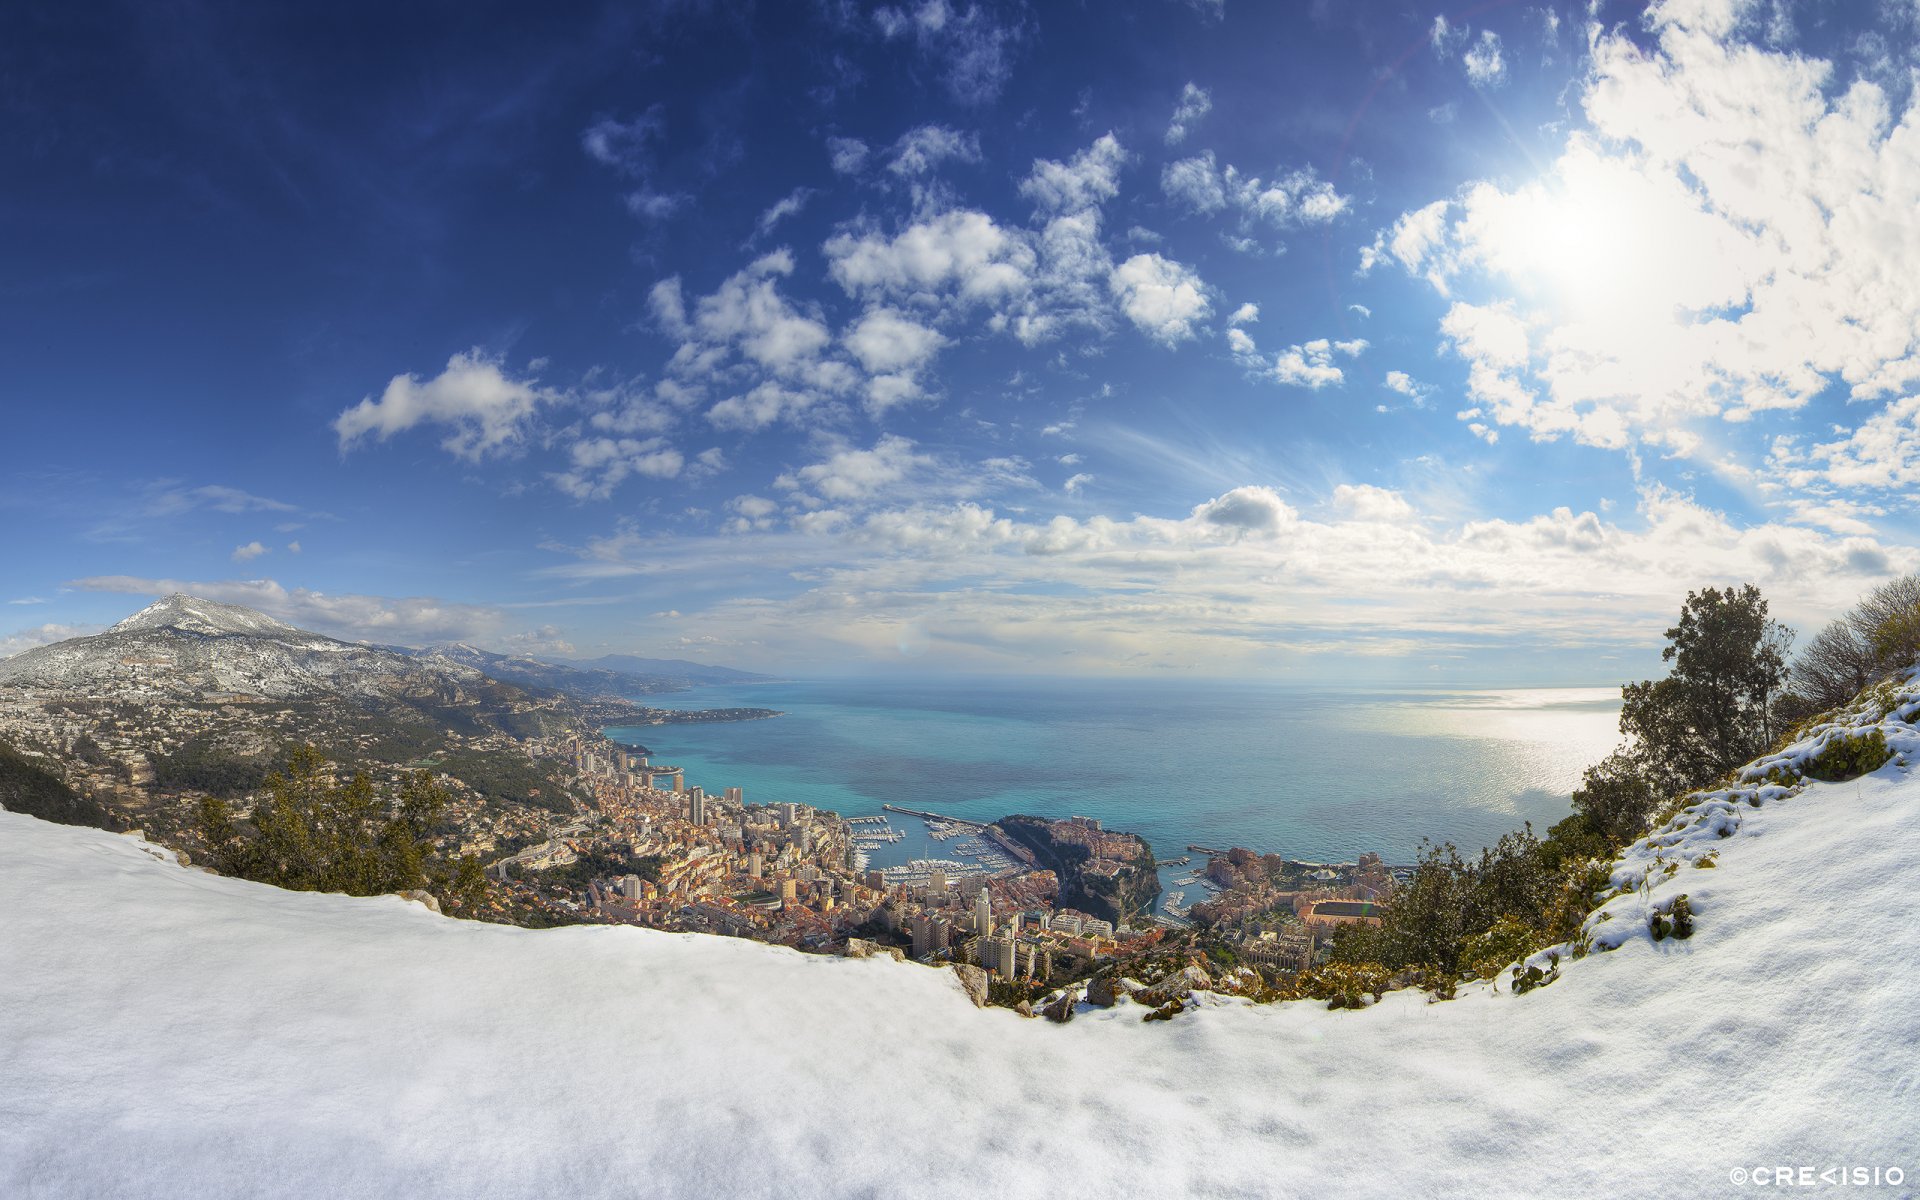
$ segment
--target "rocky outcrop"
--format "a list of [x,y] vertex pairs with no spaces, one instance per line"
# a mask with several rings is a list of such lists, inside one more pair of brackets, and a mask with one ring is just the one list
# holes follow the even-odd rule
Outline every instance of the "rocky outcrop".
[[977,1009],[986,1007],[988,999],[988,976],[984,970],[971,964],[957,963],[951,967],[963,990]]
[[1161,889],[1149,842],[1135,834],[1104,830],[1078,818],[1060,821],[1025,815],[1005,817],[994,827],[1000,836],[1029,853],[1038,867],[1054,871],[1060,882],[1059,905],[1076,909],[1120,925],[1151,909]]

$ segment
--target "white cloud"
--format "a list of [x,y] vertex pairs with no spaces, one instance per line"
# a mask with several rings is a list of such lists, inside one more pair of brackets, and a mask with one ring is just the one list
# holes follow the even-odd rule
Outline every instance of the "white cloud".
[[929,123],[916,128],[903,135],[893,146],[887,169],[893,174],[905,177],[921,176],[938,169],[941,163],[950,160],[971,163],[979,163],[981,154],[977,135]]
[[941,65],[942,80],[951,96],[964,104],[984,104],[997,97],[1011,73],[1013,56],[1023,36],[1021,26],[1000,24],[989,9],[969,2],[963,9],[944,0],[925,0],[916,7],[881,7],[873,13],[874,27],[888,40],[904,39],[913,41],[922,54]]
[[150,490],[145,506],[145,515],[153,517],[171,516],[202,509],[229,514],[265,511],[282,512],[298,511],[295,505],[223,485],[204,485],[193,487],[183,487],[171,482],[156,485]]
[[595,121],[582,134],[582,147],[593,159],[624,174],[638,178],[646,175],[652,163],[651,146],[665,135],[664,106],[656,104],[625,122],[608,116]]
[[300,541],[295,540],[287,543],[286,548],[289,553],[298,554],[302,553],[302,545]]
[[162,596],[179,592],[252,608],[297,626],[350,639],[386,643],[416,644],[455,640],[496,646],[509,626],[499,609],[422,596],[404,597],[325,593],[303,588],[287,588],[271,579],[199,581],[115,575],[77,579],[69,585],[83,590],[140,596]]
[[1351,202],[1309,168],[1298,169],[1269,181],[1245,175],[1232,165],[1220,169],[1211,150],[1163,167],[1162,193],[1202,216],[1232,206],[1242,214],[1243,228],[1256,218],[1282,229],[1329,223],[1347,210]]
[[764,211],[757,222],[755,234],[756,238],[764,238],[782,221],[801,212],[814,193],[810,188],[798,187]]
[[1229,325],[1234,326],[1258,322],[1260,310],[1257,304],[1247,302],[1241,304],[1229,317]]
[[1174,145],[1184,140],[1193,125],[1211,111],[1212,105],[1210,92],[1189,81],[1185,86],[1177,103],[1165,136],[1166,145]]
[[1490,29],[1481,32],[1480,39],[1467,50],[1462,58],[1469,80],[1475,87],[1486,88],[1495,87],[1505,82],[1508,74],[1500,36]]
[[787,484],[792,490],[809,492],[828,502],[844,502],[870,499],[883,490],[906,480],[918,470],[932,463],[929,457],[916,453],[911,439],[889,434],[880,437],[871,449],[841,447],[821,461],[803,467],[793,473]]
[[1389,370],[1384,377],[1384,385],[1390,390],[1410,398],[1416,398],[1422,394],[1418,384],[1407,372],[1396,370]]
[[570,447],[570,469],[552,476],[553,484],[564,493],[579,500],[605,500],[630,476],[664,479],[677,477],[686,463],[682,454],[659,437],[644,439],[597,437],[578,440]]
[[344,453],[369,436],[381,441],[425,423],[451,429],[441,446],[458,457],[476,461],[519,444],[541,406],[561,400],[561,394],[529,379],[515,379],[506,374],[500,361],[477,349],[453,356],[439,375],[424,381],[411,374],[394,376],[378,399],[368,397],[338,415],[332,425]]
[[758,431],[778,422],[793,422],[819,402],[821,396],[809,390],[786,387],[774,381],[764,381],[745,391],[725,398],[715,403],[707,412],[707,418],[717,429],[738,431]]
[[946,338],[936,330],[911,319],[894,308],[881,307],[868,310],[843,337],[843,342],[868,372],[876,374],[916,370],[927,364],[946,343]]
[[834,136],[827,139],[827,146],[832,167],[836,173],[847,175],[857,174],[864,167],[870,152],[866,143],[858,139]]
[[[1793,622],[1823,621],[1887,573],[1914,569],[1920,554],[1858,536],[1775,522],[1744,527],[1684,496],[1649,487],[1630,522],[1561,507],[1532,517],[1447,523],[1421,517],[1404,495],[1378,485],[1344,484],[1309,518],[1267,486],[1234,487],[1174,518],[1003,514],[972,501],[858,507],[906,485],[903,479],[749,537],[633,541],[630,555],[605,564],[620,570],[690,570],[718,562],[741,574],[740,599],[698,610],[683,602],[681,624],[690,635],[753,641],[770,652],[821,663],[895,654],[900,629],[911,622],[960,661],[1011,666],[1084,658],[1101,664],[1263,673],[1310,655],[1486,656],[1485,629],[1497,627],[1515,656],[1645,652],[1647,636],[1702,579],[1754,580],[1766,591],[1778,616]],[[802,589],[771,600],[753,588],[754,571],[764,578],[805,581]]]
[[1412,520],[1416,515],[1413,507],[1399,492],[1371,485],[1343,483],[1335,487],[1331,500],[1332,506],[1338,511],[1356,521],[1394,523]]
[[1062,485],[1063,492],[1068,495],[1076,495],[1080,493],[1084,486],[1094,481],[1095,476],[1088,473],[1076,473],[1068,478]]
[[1253,535],[1272,536],[1294,523],[1298,514],[1270,488],[1261,486],[1242,486],[1194,508],[1192,515],[1194,520],[1203,524]]
[[650,298],[657,324],[684,339],[669,365],[678,377],[697,380],[710,375],[738,355],[740,359],[793,387],[830,391],[847,389],[855,382],[851,368],[824,355],[833,340],[828,327],[818,314],[800,309],[781,294],[777,281],[795,268],[791,254],[783,249],[767,254],[723,282],[715,292],[698,300],[690,315],[686,312],[677,279],[655,287]]
[[1266,374],[1281,385],[1303,387],[1314,390],[1341,384],[1344,380],[1344,372],[1335,362],[1335,356],[1356,357],[1368,347],[1366,340],[1340,341],[1321,338],[1291,346],[1279,353]]
[[831,277],[851,296],[891,296],[931,304],[947,297],[963,305],[1000,302],[1028,290],[1037,257],[1021,236],[995,223],[986,213],[972,210],[953,210],[912,223],[893,238],[874,232],[840,232],[824,245]]
[[[1733,5],[1667,3],[1650,10],[1651,48],[1622,33],[1598,32],[1592,43],[1592,72],[1579,99],[1591,131],[1573,135],[1540,180],[1504,187],[1484,183],[1404,217],[1363,256],[1362,267],[1393,259],[1469,307],[1450,310],[1444,327],[1470,365],[1469,393],[1492,426],[1519,426],[1536,438],[1562,437],[1629,451],[1639,442],[1675,454],[1730,453],[1709,421],[1752,422],[1835,392],[1877,407],[1854,422],[1844,443],[1818,442],[1789,467],[1794,486],[1870,487],[1869,479],[1899,478],[1899,401],[1920,378],[1920,195],[1911,146],[1920,139],[1920,111],[1895,109],[1872,78],[1841,79],[1829,63],[1741,40],[1753,31]],[[1480,311],[1504,309],[1528,340],[1526,360],[1463,331]]]
[[1115,268],[1109,279],[1109,288],[1126,316],[1137,327],[1157,341],[1170,346],[1193,336],[1193,324],[1208,317],[1212,311],[1204,281],[1192,269],[1157,254],[1137,254]]
[[1200,155],[1174,162],[1163,168],[1161,183],[1163,193],[1171,199],[1181,202],[1191,211],[1203,215],[1218,211],[1226,206],[1227,196],[1211,150]]
[[1097,139],[1086,149],[1076,154],[1066,163],[1036,158],[1028,177],[1020,184],[1020,193],[1044,213],[1067,213],[1098,206],[1118,194],[1118,176],[1127,159],[1126,151],[1110,131]]
[[270,552],[268,548],[259,541],[255,541],[237,546],[231,553],[231,559],[236,562],[246,562],[257,558]]

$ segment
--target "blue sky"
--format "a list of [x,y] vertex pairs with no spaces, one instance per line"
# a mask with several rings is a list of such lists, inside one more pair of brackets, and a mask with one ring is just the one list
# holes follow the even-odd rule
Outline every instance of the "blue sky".
[[1689,587],[1753,579],[1804,629],[1887,576],[1916,569],[1912,493],[1920,477],[1920,131],[1908,116],[1920,29],[1913,6],[1676,0],[1666,4],[999,4],[932,1],[741,6],[331,7],[302,16],[241,4],[16,9],[0,55],[7,463],[0,652],[97,628],[178,587],[347,636],[570,654],[661,653],[770,669],[1242,673],[1299,679],[1607,681],[1652,670],[1660,635]]

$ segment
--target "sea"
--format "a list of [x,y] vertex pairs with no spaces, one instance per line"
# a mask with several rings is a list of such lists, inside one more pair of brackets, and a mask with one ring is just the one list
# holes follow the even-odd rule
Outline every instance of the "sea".
[[[1315,689],[1247,682],[898,677],[716,686],[636,700],[657,708],[778,708],[780,717],[742,722],[609,728],[608,737],[644,746],[709,792],[740,786],[749,802],[795,802],[854,816],[882,814],[883,803],[987,822],[1016,812],[1051,817],[1083,815],[1146,837],[1160,859],[1237,846],[1312,862],[1344,862],[1371,850],[1395,865],[1415,861],[1423,839],[1453,843],[1469,854],[1529,821],[1538,833],[1565,816],[1582,771],[1618,743],[1618,688]],[[891,815],[904,840],[879,852],[878,864],[941,854],[918,820]]]

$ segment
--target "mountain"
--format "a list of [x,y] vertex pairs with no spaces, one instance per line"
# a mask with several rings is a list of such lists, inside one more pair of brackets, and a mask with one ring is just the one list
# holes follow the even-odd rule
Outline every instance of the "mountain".
[[685,660],[644,658],[630,655],[608,654],[592,660],[549,659],[553,663],[582,670],[611,672],[624,676],[659,682],[676,683],[682,686],[743,684],[773,681],[773,677],[726,667],[706,665]]
[[462,643],[452,643],[421,649],[400,651],[422,661],[447,663],[476,669],[493,678],[533,688],[548,689],[580,697],[612,697],[680,691],[688,687],[686,681],[634,675],[619,671],[558,663],[526,655],[505,655]]
[[[0,973],[0,1195],[739,1196],[1731,1196],[1775,1194],[1778,1169],[1882,1173],[1871,1194],[1913,1194],[1913,1046],[1920,1045],[1920,726],[1920,683],[1886,703],[1846,714],[1692,804],[1618,861],[1615,893],[1588,923],[1603,951],[1561,961],[1556,981],[1523,994],[1474,982],[1445,1004],[1402,990],[1359,1012],[1209,997],[1163,1025],[1128,997],[1060,1026],[968,1004],[951,973],[886,960],[818,958],[736,939],[595,925],[531,932],[441,918],[398,899],[294,893],[183,869],[142,840],[0,814],[0,962],[32,965]],[[1779,768],[1876,728],[1897,757],[1858,780],[1780,784]],[[1651,937],[1650,914],[1690,894],[1697,928],[1686,941]]]
[[450,661],[424,661],[394,650],[348,642],[303,630],[245,608],[176,593],[154,603],[99,634],[36,647],[0,661],[0,685],[86,693],[91,698],[202,700],[241,698],[304,700],[344,697],[365,702],[388,701],[439,706],[521,698],[472,666]]

